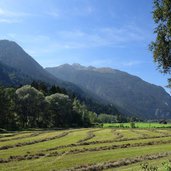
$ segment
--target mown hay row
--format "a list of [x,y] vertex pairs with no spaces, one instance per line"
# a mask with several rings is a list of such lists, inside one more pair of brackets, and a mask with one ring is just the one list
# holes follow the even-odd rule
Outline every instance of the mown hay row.
[[80,165],[80,166],[69,169],[66,170],[68,171],[100,171],[105,169],[116,168],[123,166],[125,166],[136,163],[141,162],[145,160],[153,160],[169,156],[170,154],[171,156],[171,152],[165,152],[163,153],[159,153],[150,155],[140,156],[132,158],[121,159],[121,160],[116,161],[112,161],[96,164],[92,164]]
[[24,135],[20,137],[15,137],[8,139],[0,139],[0,142],[5,142],[15,140],[20,140],[25,138],[34,137],[44,133],[46,132],[35,132],[37,133],[33,133],[29,135]]
[[145,139],[148,138],[152,138],[150,137],[149,136],[149,135],[141,132],[141,134],[138,130],[132,129],[132,133],[133,132],[136,134],[141,138]]
[[120,140],[124,138],[124,135],[118,132],[116,132],[115,135],[116,135],[116,139]]
[[[26,132],[22,131],[24,132],[7,132],[12,134],[7,135],[3,135],[3,134],[0,135],[0,139],[11,137],[13,137],[17,135],[21,135],[27,133]],[[31,131],[27,131],[28,134],[29,133],[31,133]]]
[[61,138],[69,134],[71,132],[67,131],[69,132],[63,132],[62,134],[55,136],[43,139],[31,141],[32,142],[27,142],[19,143],[12,145],[8,145],[0,147],[0,150],[6,150],[11,148],[20,147],[28,145],[30,145],[43,142],[52,140],[56,139]]
[[162,135],[160,136],[156,136],[148,137],[144,137],[138,138],[140,137],[134,138],[125,138],[113,140],[105,140],[97,141],[83,142],[79,144],[81,145],[86,145],[97,144],[108,143],[117,142],[121,142],[133,140],[141,140],[145,139],[158,138],[171,137],[171,135],[166,135],[168,136]]
[[171,133],[167,132],[162,132],[161,130],[155,129],[151,129],[150,131],[161,134],[162,135],[167,136],[171,135]]
[[77,141],[77,143],[81,143],[89,140],[95,137],[94,131],[95,132],[96,132],[100,130],[100,129],[96,130],[92,130],[87,133],[87,137],[84,138],[84,139]]
[[29,153],[25,155],[21,156],[22,155],[15,156],[11,156],[7,159],[0,159],[0,163],[7,163],[13,161],[29,160],[33,159],[37,159],[43,157],[49,157],[60,156],[64,154],[77,154],[87,152],[103,151],[107,150],[111,150],[123,148],[141,147],[146,146],[158,145],[171,143],[171,140],[162,140],[160,141],[153,141],[142,143],[136,143],[132,144],[126,143],[128,144],[114,145],[106,146],[90,148],[75,149],[67,151],[60,152],[56,151],[55,152],[47,153],[47,154],[42,152],[34,154],[29,154]]
[[[140,138],[126,138],[115,140],[110,140],[94,141],[86,142],[76,143],[65,145],[58,146],[51,148],[49,148],[43,151],[52,151],[65,148],[74,147],[81,146],[85,146],[97,144],[104,144],[109,143],[120,142],[124,142],[134,140],[140,140],[149,139],[148,137],[144,137]],[[171,137],[171,135],[167,135],[169,136],[164,136],[150,137],[150,140],[152,138],[154,139],[166,137]]]

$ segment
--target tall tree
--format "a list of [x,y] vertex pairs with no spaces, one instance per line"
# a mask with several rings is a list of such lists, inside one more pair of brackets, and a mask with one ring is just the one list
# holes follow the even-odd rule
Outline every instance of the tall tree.
[[7,105],[6,106],[7,102],[6,104],[5,93],[4,88],[0,87],[0,128],[6,128],[7,122],[7,117],[6,113]]
[[61,93],[56,93],[49,96],[46,96],[46,100],[49,104],[50,108],[49,106],[49,114],[51,117],[53,123],[55,127],[62,127],[66,126],[70,124],[71,117],[71,113],[72,105],[71,100],[70,100],[68,95],[60,94]]
[[156,33],[156,38],[154,42],[151,43],[150,48],[152,50],[153,54],[154,60],[158,65],[159,68],[161,72],[166,73],[171,73],[171,0],[154,0],[154,4],[153,17],[154,21],[157,26],[154,31],[155,35]]
[[26,127],[38,127],[41,121],[42,121],[42,116],[40,115],[44,112],[42,111],[44,104],[44,97],[43,93],[32,87],[28,85],[26,85],[16,90],[16,96],[18,105],[18,113],[19,113],[23,128]]
[[12,130],[17,128],[16,122],[18,118],[17,119],[17,115],[14,110],[15,110],[15,102],[14,98],[15,90],[14,88],[5,88],[7,89],[0,87],[0,128],[6,128],[4,129]]

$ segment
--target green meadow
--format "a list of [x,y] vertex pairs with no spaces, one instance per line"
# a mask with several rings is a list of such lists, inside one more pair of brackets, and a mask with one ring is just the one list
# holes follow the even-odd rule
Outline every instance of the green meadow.
[[[149,122],[135,122],[135,127],[138,128],[171,128],[171,123],[164,124],[156,123],[158,122],[153,122],[147,123]],[[102,126],[105,128],[111,128],[109,127],[118,128],[131,128],[131,124],[129,123],[107,123]]]
[[26,131],[0,134],[0,170],[5,171],[48,171],[46,170],[55,171],[66,170],[70,171],[97,170],[136,171],[141,170],[141,163],[149,161],[150,164],[157,164],[159,171],[163,169],[162,162],[167,161],[171,158],[171,129],[161,129],[143,128],[139,129],[119,128],[85,128],[83,129],[78,129],[42,131]]

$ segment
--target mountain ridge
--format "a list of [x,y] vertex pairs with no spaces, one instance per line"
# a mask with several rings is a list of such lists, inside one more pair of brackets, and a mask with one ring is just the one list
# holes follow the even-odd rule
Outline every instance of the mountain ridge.
[[50,74],[46,71],[45,71],[43,67],[28,54],[19,46],[16,42],[7,40],[0,40],[0,62],[18,70],[23,73],[35,79],[39,80],[40,78],[44,81],[46,81],[46,80],[52,83],[59,81],[59,80]]
[[[27,84],[31,84],[33,81],[42,82],[49,86],[49,87],[54,85],[65,89],[71,96],[75,96],[89,107],[89,109],[94,111],[96,112],[100,111],[105,112],[103,111],[107,108],[106,107],[104,103],[99,103],[99,98],[96,98],[95,94],[88,92],[90,91],[83,90],[78,86],[72,83],[67,81],[63,81],[57,78],[48,72],[36,61],[28,54],[15,42],[7,40],[0,40],[0,86],[14,86],[16,87]],[[114,106],[110,107],[108,111],[113,111],[112,114],[116,114],[117,110]],[[99,106],[100,108],[99,110],[95,109],[98,108],[93,106]]]
[[52,85],[55,84],[64,88],[69,89],[73,89],[75,88],[76,89],[80,87],[77,87],[73,84],[66,82],[63,81],[57,78],[48,72],[35,60],[27,53],[25,52],[23,48],[16,43],[17,42],[6,40],[0,40],[0,63],[5,67],[11,68],[12,69],[23,75],[25,75],[30,78],[28,79],[47,82]]
[[149,118],[153,117],[158,117],[157,114],[161,117],[171,117],[171,111],[168,106],[171,106],[171,96],[165,91],[163,87],[152,84],[147,82],[136,76],[131,75],[125,72],[124,72],[106,67],[99,68],[93,67],[85,67],[77,64],[71,65],[66,64],[61,66],[53,68],[53,67],[45,69],[58,78],[69,81],[76,84],[76,85],[93,93],[99,97],[106,101],[106,103],[110,103],[114,105],[118,108],[120,108],[121,112],[125,112],[128,114],[135,114],[139,116],[143,116]]
[[[105,73],[112,73],[119,72],[123,74],[127,74],[137,78],[143,81],[152,85],[157,86],[164,89],[165,90],[162,86],[154,84],[155,83],[151,83],[147,81],[146,81],[140,77],[129,73],[125,71],[122,71],[118,69],[114,69],[110,67],[100,67],[90,66],[92,65],[88,66],[84,66],[78,63],[76,63],[70,64],[66,63],[58,66],[52,67],[45,67],[46,70],[50,70],[48,69],[55,68],[53,69],[57,68],[70,67],[77,70],[83,70],[81,69],[87,70],[91,70],[96,72]],[[167,91],[165,92],[167,93],[171,96]]]

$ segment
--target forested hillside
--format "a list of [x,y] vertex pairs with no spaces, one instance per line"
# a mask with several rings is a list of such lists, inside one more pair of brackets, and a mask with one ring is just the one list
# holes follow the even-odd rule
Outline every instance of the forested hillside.
[[19,88],[0,88],[0,102],[1,106],[0,111],[0,127],[6,129],[11,130],[31,128],[51,128],[58,127],[56,128],[73,127],[87,127],[91,125],[97,117],[97,115],[87,109],[85,105],[81,104],[76,98],[71,98],[66,94],[62,94],[66,92],[58,87],[52,86],[49,90],[45,87],[39,90],[30,85],[26,85]]
[[69,81],[86,90],[90,92],[100,99],[105,103],[115,105],[120,112],[125,113],[129,115],[135,115],[147,119],[171,118],[171,97],[162,87],[154,85],[144,81],[140,78],[121,71],[110,68],[105,68],[85,67],[78,64],[68,65],[70,64],[67,64],[56,67],[48,68],[45,69],[58,78],[65,81]]

